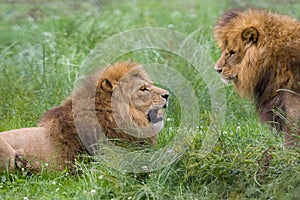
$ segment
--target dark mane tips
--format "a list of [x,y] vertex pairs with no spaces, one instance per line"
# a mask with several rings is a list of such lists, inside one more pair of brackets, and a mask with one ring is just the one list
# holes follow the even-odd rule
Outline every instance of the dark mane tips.
[[225,26],[233,19],[239,16],[239,15],[245,11],[245,9],[241,8],[236,8],[232,9],[226,12],[220,17],[215,26],[216,28],[220,28]]

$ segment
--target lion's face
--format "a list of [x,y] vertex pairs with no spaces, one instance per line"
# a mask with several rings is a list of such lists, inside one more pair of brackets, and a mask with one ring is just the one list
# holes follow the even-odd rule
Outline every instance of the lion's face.
[[222,49],[221,57],[218,60],[215,65],[215,70],[219,73],[220,73],[222,79],[224,83],[228,83],[229,81],[234,80],[238,78],[239,69],[238,66],[241,62],[243,58],[244,54],[239,48],[234,47],[234,46],[230,48],[230,46],[227,46]]
[[[105,78],[102,82],[102,87],[111,97],[111,106],[114,120],[119,128],[124,132],[136,138],[149,138],[156,137],[157,133],[164,127],[163,118],[163,109],[167,107],[169,92],[154,85],[153,81],[148,76],[141,66],[136,64],[129,67],[122,67],[118,69],[116,66],[108,70],[115,69],[112,71],[118,71],[119,74]],[[103,74],[105,76],[109,75],[109,71]],[[151,141],[150,141],[152,143],[156,143]]]
[[145,114],[146,117],[148,118],[149,122],[154,124],[159,122],[162,121],[162,114],[161,110],[167,107],[168,101],[169,92],[161,88],[154,86],[153,82],[151,82],[148,80],[136,80],[137,84],[138,83],[137,87],[130,98],[130,105],[137,110]]
[[[222,51],[221,56],[218,60],[215,65],[215,70],[221,75],[223,82],[227,83],[232,80],[237,80],[239,73],[241,69],[241,64],[245,57],[249,49],[255,45],[257,41],[258,33],[256,29],[252,27],[250,27],[243,30],[241,34],[233,33],[225,35],[227,36],[222,36],[215,34],[216,39]],[[216,29],[217,32],[221,30]]]

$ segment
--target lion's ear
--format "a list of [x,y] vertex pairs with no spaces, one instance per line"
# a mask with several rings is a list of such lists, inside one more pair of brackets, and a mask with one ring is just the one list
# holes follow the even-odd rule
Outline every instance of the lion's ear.
[[107,92],[111,92],[114,88],[115,86],[116,85],[107,79],[106,79],[102,81],[101,86],[102,89]]
[[246,28],[242,33],[242,38],[244,42],[249,44],[250,43],[256,43],[258,39],[258,32],[255,28],[251,27],[250,28]]

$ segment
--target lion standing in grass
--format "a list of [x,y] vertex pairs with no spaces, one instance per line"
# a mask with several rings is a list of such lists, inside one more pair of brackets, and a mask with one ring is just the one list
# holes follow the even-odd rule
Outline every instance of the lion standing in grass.
[[155,86],[146,73],[139,64],[130,62],[124,62],[106,67],[103,71],[97,72],[86,80],[82,87],[78,88],[73,95],[66,100],[61,106],[51,109],[43,115],[38,127],[18,129],[0,133],[0,168],[4,169],[27,168],[39,172],[46,163],[49,169],[62,170],[73,162],[77,154],[86,152],[93,155],[96,150],[102,151],[92,146],[100,141],[105,140],[109,141],[116,140],[128,142],[156,144],[157,134],[163,127],[163,116],[162,109],[167,106],[169,92],[165,90]]
[[242,97],[248,98],[254,102],[262,122],[270,122],[276,129],[284,132],[283,137],[285,146],[300,146],[300,60],[300,24],[294,18],[262,10],[252,9],[243,10],[241,9],[236,9],[223,14],[217,22],[214,29],[214,36],[222,52],[221,56],[215,65],[216,71],[220,73],[224,82],[232,81],[236,92]]

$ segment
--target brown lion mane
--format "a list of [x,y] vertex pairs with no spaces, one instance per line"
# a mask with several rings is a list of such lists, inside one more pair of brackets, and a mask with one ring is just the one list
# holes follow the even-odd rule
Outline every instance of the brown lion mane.
[[[99,141],[110,142],[116,140],[120,140],[132,143],[142,144],[146,143],[152,145],[156,144],[157,136],[158,132],[163,128],[162,113],[162,109],[167,106],[168,91],[155,86],[146,73],[138,63],[130,62],[120,62],[97,71],[86,79],[80,87],[58,107],[52,109],[46,112],[42,117],[37,127],[17,129],[0,133],[0,168],[5,169],[26,168],[37,172],[41,170],[43,166],[47,165],[49,169],[62,170],[71,165],[76,157],[80,153],[87,153],[94,156],[96,150],[100,150],[95,146]],[[127,131],[125,126],[120,128],[121,124],[126,124],[132,129],[139,129],[148,131],[148,135],[140,137],[142,135],[130,134],[131,129]],[[114,107],[119,108],[114,110]]]
[[251,9],[234,9],[227,12],[222,15],[217,22],[214,28],[214,36],[217,43],[222,51],[222,55],[216,63],[215,68],[221,75],[224,82],[232,81],[236,92],[239,96],[247,98],[255,102],[256,108],[260,116],[262,122],[268,122],[279,131],[283,131],[283,138],[285,146],[299,146],[300,124],[300,26],[299,22],[295,19],[291,17],[264,10],[249,8]]

